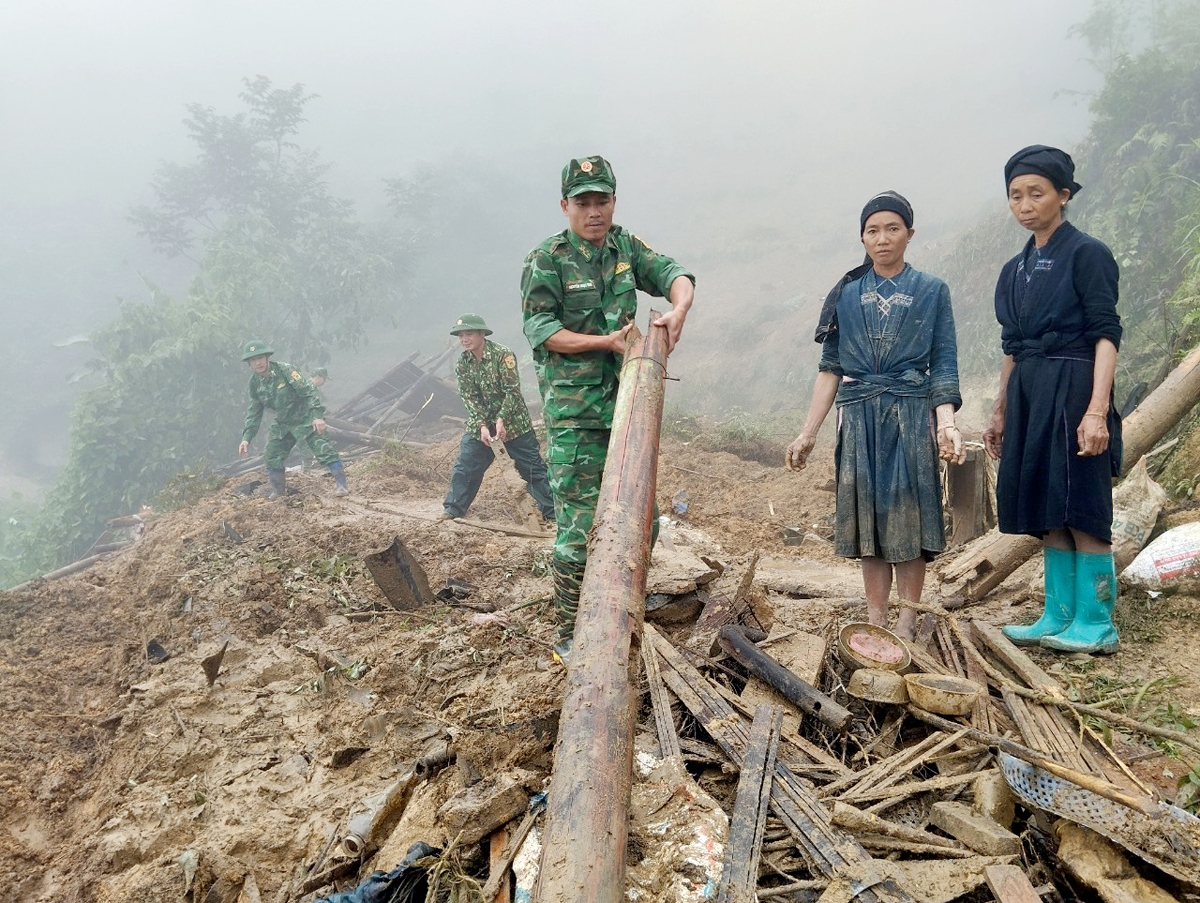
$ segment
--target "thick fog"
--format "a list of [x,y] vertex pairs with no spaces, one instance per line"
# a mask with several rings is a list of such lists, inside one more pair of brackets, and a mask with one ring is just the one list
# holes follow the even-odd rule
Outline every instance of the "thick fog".
[[[263,73],[280,88],[299,82],[318,95],[299,140],[334,165],[329,182],[367,217],[383,214],[382,179],[408,176],[422,166],[460,166],[479,203],[470,241],[458,248],[449,234],[433,259],[464,261],[450,272],[418,273],[434,322],[472,306],[497,319],[511,343],[520,340],[517,283],[523,251],[564,225],[558,207],[558,171],[570,156],[600,153],[612,160],[618,180],[617,220],[688,264],[700,276],[695,316],[745,302],[761,289],[804,297],[820,291],[856,257],[857,213],[867,196],[887,187],[906,193],[917,209],[917,246],[951,236],[1003,202],[1001,166],[1011,151],[1032,142],[1072,146],[1087,130],[1087,95],[1100,81],[1069,29],[1089,13],[1091,0],[1014,0],[1001,4],[950,2],[731,2],[450,2],[267,0],[8,3],[0,36],[0,256],[5,378],[41,400],[17,408],[45,415],[9,424],[36,444],[47,433],[47,460],[62,443],[71,393],[66,382],[87,346],[55,346],[104,322],[120,297],[145,297],[144,278],[180,291],[188,269],[154,255],[126,217],[130,206],[154,201],[147,185],[161,160],[187,162],[193,150],[181,122],[189,102],[237,113],[242,79]],[[474,271],[468,262],[482,235],[494,237],[486,267]]]

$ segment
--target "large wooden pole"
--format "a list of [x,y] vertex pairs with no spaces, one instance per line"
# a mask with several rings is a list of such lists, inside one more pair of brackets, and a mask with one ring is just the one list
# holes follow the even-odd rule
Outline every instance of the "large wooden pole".
[[1177,425],[1200,400],[1200,346],[1198,346],[1146,397],[1126,419],[1123,425],[1123,441],[1122,474],[1127,474],[1141,457],[1151,450],[1173,427]]
[[[1124,421],[1122,432],[1123,438],[1122,474],[1127,474],[1140,458],[1153,448],[1200,400],[1200,346],[1197,346],[1137,407]],[[953,602],[968,603],[978,601],[1010,575],[1041,548],[1041,543],[1032,537],[1003,534],[994,529],[969,545],[942,570],[943,594]]]
[[625,863],[640,650],[662,411],[667,346],[665,329],[651,328],[647,337],[631,331],[625,357],[604,474],[584,574],[548,800],[541,866],[534,899],[539,903],[622,903],[625,889]]

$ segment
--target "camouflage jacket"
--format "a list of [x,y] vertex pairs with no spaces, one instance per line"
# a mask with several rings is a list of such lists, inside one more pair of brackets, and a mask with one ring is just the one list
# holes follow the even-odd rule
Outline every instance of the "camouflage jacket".
[[550,238],[532,250],[525,260],[521,286],[525,334],[533,350],[544,407],[544,417],[548,428],[610,429],[614,412],[620,362],[615,354],[601,350],[565,355],[547,350],[542,343],[561,329],[584,334],[601,335],[613,332],[632,320],[637,310],[636,289],[659,297],[667,296],[672,282],[680,275],[695,280],[690,272],[670,258],[656,253],[639,238],[614,225],[599,249],[568,229]]
[[504,419],[507,436],[515,438],[533,429],[527,406],[521,392],[517,361],[511,350],[495,342],[485,340],[482,358],[477,360],[471,352],[463,351],[456,364],[456,375],[459,391],[467,411],[466,431],[478,437],[482,424],[493,432],[496,419]]
[[251,374],[249,385],[249,403],[242,438],[251,442],[258,432],[265,409],[275,410],[277,422],[290,427],[301,426],[324,416],[325,407],[315,387],[288,363],[271,360],[266,375]]

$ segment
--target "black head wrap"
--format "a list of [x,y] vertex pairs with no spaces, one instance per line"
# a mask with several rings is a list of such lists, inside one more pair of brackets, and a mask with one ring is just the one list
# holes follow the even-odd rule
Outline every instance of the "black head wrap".
[[[845,285],[863,276],[872,267],[872,262],[868,254],[863,263],[845,273],[829,292],[824,300],[814,338],[817,343],[823,343],[828,336],[837,330],[836,304]],[[914,216],[911,204],[899,192],[885,191],[871,198],[863,208],[860,218],[860,236],[864,230],[868,218],[875,213],[882,211],[890,211],[899,214],[909,229],[913,227]]]
[[903,220],[909,229],[913,228],[914,216],[911,204],[901,195],[894,191],[885,191],[871,198],[864,207],[860,216],[860,236],[865,229],[865,225],[868,218],[875,213],[882,211],[889,211],[897,213]]
[[1004,172],[1006,190],[1014,177],[1025,174],[1039,175],[1048,179],[1057,190],[1068,189],[1073,199],[1083,188],[1074,181],[1074,164],[1070,155],[1059,149],[1043,145],[1032,145],[1018,151],[1005,163]]

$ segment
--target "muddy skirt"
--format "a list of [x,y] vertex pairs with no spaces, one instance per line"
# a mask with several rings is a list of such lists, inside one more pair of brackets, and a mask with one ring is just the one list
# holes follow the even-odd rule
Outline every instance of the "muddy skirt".
[[946,546],[939,469],[928,397],[900,397],[885,393],[877,397],[841,406],[836,458],[837,495],[835,548],[837,555],[850,558],[877,557],[893,563],[933,557]]
[[1050,530],[1076,528],[1104,542],[1110,541],[1113,515],[1111,482],[1119,465],[1122,445],[1120,419],[1109,406],[1110,452],[1092,457],[1079,457],[1075,433],[1091,398],[1094,364],[1087,360],[1033,357],[1016,364],[1009,378],[1005,424],[997,482],[997,511],[1000,530],[1005,533],[1027,534],[1041,538]]

